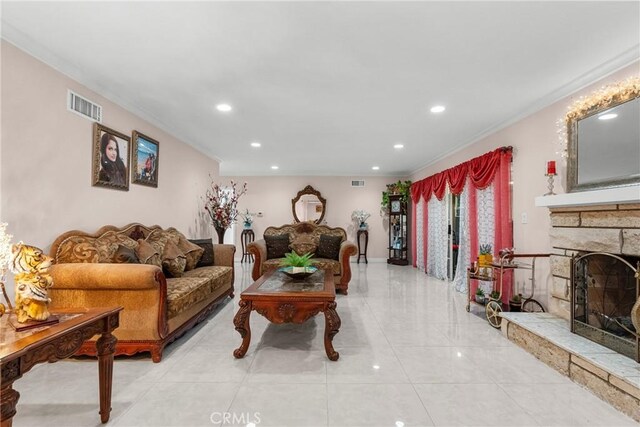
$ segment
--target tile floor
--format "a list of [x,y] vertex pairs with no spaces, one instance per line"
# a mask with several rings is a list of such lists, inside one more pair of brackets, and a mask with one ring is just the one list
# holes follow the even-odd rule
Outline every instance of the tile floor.
[[[447,283],[429,278],[413,268],[376,263],[355,265],[349,296],[338,296],[338,311],[343,324],[333,343],[341,358],[335,363],[326,358],[323,346],[324,320],[320,315],[303,325],[272,325],[254,312],[251,317],[253,339],[245,359],[235,360],[231,352],[242,342],[232,323],[238,300],[224,304],[210,318],[167,348],[162,363],[153,364],[148,357],[118,358],[115,364],[111,426],[221,426],[254,424],[258,426],[363,426],[500,425],[563,426],[593,425],[612,426],[635,425],[633,421],[510,342],[482,318],[465,312],[464,295],[455,292]],[[83,359],[40,365],[14,384],[21,396],[13,426],[99,426],[96,361]],[[250,266],[237,264],[237,291],[250,285]]]

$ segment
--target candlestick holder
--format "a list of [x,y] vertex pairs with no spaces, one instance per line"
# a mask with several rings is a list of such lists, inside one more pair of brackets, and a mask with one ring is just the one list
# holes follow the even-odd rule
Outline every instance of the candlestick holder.
[[558,175],[556,173],[552,174],[546,173],[548,174],[544,174],[548,177],[548,192],[544,194],[544,196],[555,195],[557,194],[553,192],[554,184],[554,176]]

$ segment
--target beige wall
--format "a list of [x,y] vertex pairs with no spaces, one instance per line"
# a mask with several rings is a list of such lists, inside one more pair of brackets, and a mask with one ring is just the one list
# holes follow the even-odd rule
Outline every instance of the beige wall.
[[[1,55],[2,124],[1,135],[1,220],[9,223],[9,231],[15,239],[39,246],[48,251],[56,236],[69,229],[78,229],[91,232],[106,224],[123,225],[132,222],[176,227],[190,237],[211,236],[211,231],[207,221],[203,219],[201,198],[210,182],[209,175],[217,176],[219,169],[219,163],[58,72],[3,40]],[[103,124],[128,135],[135,129],[160,141],[159,164],[159,185],[156,189],[131,183],[129,192],[91,186],[92,122],[66,110],[67,88],[103,106]]]
[[[386,189],[386,184],[396,182],[400,177],[298,177],[290,176],[278,177],[253,176],[249,177],[221,177],[226,184],[231,179],[239,183],[248,182],[248,192],[239,200],[239,208],[241,212],[248,208],[251,213],[263,212],[263,218],[255,217],[253,227],[257,238],[261,238],[265,228],[272,225],[278,226],[293,222],[291,202],[298,192],[308,185],[313,186],[327,201],[327,211],[325,217],[327,225],[346,228],[350,240],[355,241],[357,230],[351,216],[352,210],[363,209],[373,215],[368,219],[369,229],[369,238],[368,257],[370,261],[375,257],[386,261],[388,241],[386,222],[380,214],[381,193]],[[237,255],[241,256],[240,241],[239,236],[242,230],[242,223],[239,217],[236,231]],[[365,187],[351,187],[351,179],[365,179]]]
[[[514,146],[513,167],[513,193],[514,245],[518,253],[551,252],[549,233],[550,227],[549,212],[548,208],[536,208],[534,202],[536,197],[547,193],[547,180],[544,176],[546,161],[556,159],[558,166],[558,173],[554,189],[555,193],[564,193],[564,184],[566,180],[566,163],[557,153],[559,148],[556,122],[564,117],[568,108],[573,101],[584,95],[588,95],[603,85],[623,80],[630,76],[638,74],[638,62],[603,79],[544,109],[449,156],[442,160],[411,175],[410,180],[416,181],[502,146]],[[544,305],[547,306],[546,298],[551,288],[551,278],[548,261],[541,261],[536,285]],[[527,215],[527,224],[522,223],[522,214]]]

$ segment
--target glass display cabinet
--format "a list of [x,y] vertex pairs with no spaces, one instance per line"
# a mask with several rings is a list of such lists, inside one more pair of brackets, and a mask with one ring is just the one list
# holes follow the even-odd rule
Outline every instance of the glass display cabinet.
[[397,265],[408,265],[408,242],[407,203],[403,201],[401,195],[389,195],[389,255],[387,263]]

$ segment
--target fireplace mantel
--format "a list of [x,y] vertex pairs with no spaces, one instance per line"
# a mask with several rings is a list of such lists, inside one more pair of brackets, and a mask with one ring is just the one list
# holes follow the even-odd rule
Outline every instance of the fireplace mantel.
[[548,196],[540,196],[535,198],[535,206],[552,208],[563,207],[588,206],[597,205],[619,204],[640,203],[640,184],[635,185],[597,190],[570,193]]

